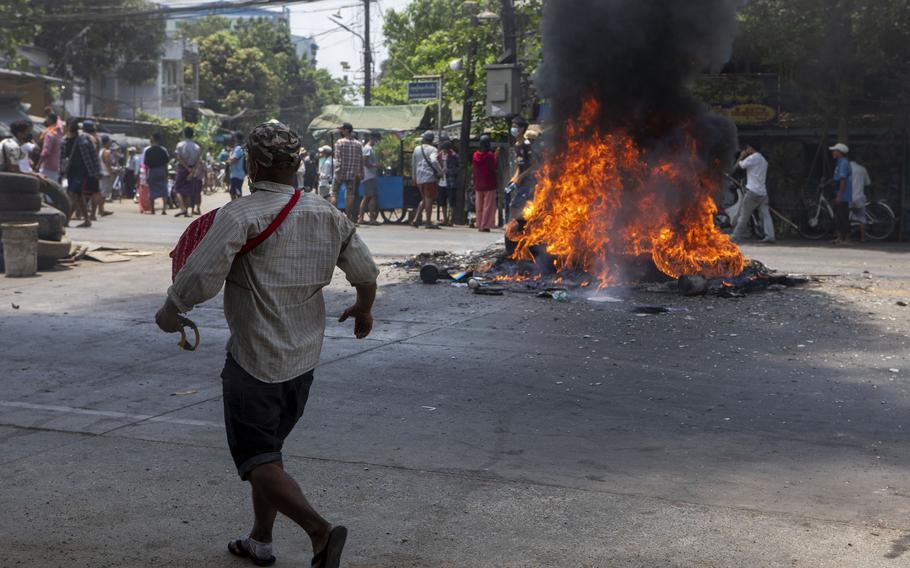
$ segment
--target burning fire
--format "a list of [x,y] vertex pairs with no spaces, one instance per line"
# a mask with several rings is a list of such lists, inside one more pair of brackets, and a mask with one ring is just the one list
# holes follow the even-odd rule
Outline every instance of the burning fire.
[[565,125],[566,148],[549,158],[539,174],[535,198],[525,209],[526,227],[517,237],[516,259],[534,260],[531,248],[544,244],[548,253],[554,257],[557,270],[582,270],[598,277],[603,285],[616,282],[622,278],[621,265],[624,256],[650,255],[659,270],[670,277],[699,274],[709,278],[737,276],[744,268],[744,258],[736,244],[716,228],[714,219],[717,209],[712,197],[718,187],[715,177],[698,158],[696,142],[689,134],[685,136],[682,151],[666,152],[671,158],[651,159],[628,133],[619,131],[600,133],[595,127],[601,107],[595,99],[587,99],[578,117]]

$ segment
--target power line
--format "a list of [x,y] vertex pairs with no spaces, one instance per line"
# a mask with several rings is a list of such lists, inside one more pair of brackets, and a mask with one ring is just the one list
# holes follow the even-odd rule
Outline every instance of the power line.
[[124,18],[166,18],[178,14],[207,12],[230,11],[240,8],[282,6],[287,4],[314,3],[322,0],[238,0],[233,2],[225,0],[221,0],[202,4],[160,7],[154,9],[136,10],[119,10],[85,11],[77,13],[59,13],[30,16],[20,16],[14,17],[0,23],[0,27],[12,27],[31,24],[63,23],[72,22],[90,22],[109,21]]

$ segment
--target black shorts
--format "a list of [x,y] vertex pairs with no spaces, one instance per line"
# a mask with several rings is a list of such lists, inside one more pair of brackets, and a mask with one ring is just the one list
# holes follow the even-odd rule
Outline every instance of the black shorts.
[[253,469],[260,465],[281,461],[283,443],[303,414],[313,379],[312,371],[286,382],[276,383],[262,382],[249,374],[228,354],[222,376],[225,423],[229,448],[241,479],[246,480]]
[[73,177],[68,179],[68,183],[67,192],[76,194],[89,195],[100,192],[100,186],[98,178],[90,177]]
[[438,188],[437,205],[442,206],[448,206],[455,207],[456,201],[456,196],[457,188],[453,187],[443,187],[441,186]]

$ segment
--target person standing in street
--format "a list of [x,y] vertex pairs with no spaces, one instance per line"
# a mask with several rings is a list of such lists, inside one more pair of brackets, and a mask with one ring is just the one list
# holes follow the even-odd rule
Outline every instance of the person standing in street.
[[359,223],[363,225],[365,217],[368,211],[370,218],[369,224],[374,226],[378,224],[378,194],[379,173],[381,166],[376,151],[375,147],[381,139],[381,135],[377,132],[371,132],[369,136],[368,142],[363,148],[363,180],[364,196],[360,208]]
[[39,173],[56,183],[60,183],[61,179],[60,172],[60,161],[62,140],[64,132],[59,127],[59,117],[54,113],[50,113],[45,119],[44,124],[46,128],[42,135],[42,145],[40,159],[38,165]]
[[432,210],[438,194],[438,183],[442,175],[437,158],[438,151],[433,145],[436,136],[432,131],[428,131],[423,134],[420,145],[415,148],[412,157],[412,176],[419,189],[421,200],[416,211],[412,226],[416,228],[420,226],[422,213],[426,213],[426,229],[439,229],[439,226],[432,222]]
[[871,186],[872,182],[867,169],[863,166],[854,160],[850,161],[852,180],[852,201],[850,205],[850,221],[859,227],[860,237],[861,242],[865,242],[865,231],[867,220],[867,214],[866,207],[868,202],[868,198],[866,194],[866,188]]
[[[251,485],[254,518],[249,536],[229,542],[229,553],[250,559],[258,566],[268,566],[276,561],[272,553],[272,528],[278,512],[288,517],[307,533],[313,546],[313,568],[338,568],[348,532],[344,526],[333,526],[316,511],[288,471],[282,457],[282,445],[304,412],[324,338],[325,308],[322,289],[330,283],[336,266],[342,269],[358,295],[355,303],[343,312],[339,322],[354,318],[354,336],[362,340],[370,334],[378,270],[366,245],[361,241],[352,222],[323,198],[296,190],[292,187],[299,164],[300,137],[283,124],[273,120],[255,127],[249,136],[247,160],[252,196],[226,204],[217,213],[211,227],[177,274],[155,319],[161,330],[173,334],[181,329],[179,315],[216,296],[224,285],[224,312],[231,333],[222,378],[224,411],[228,443],[239,477]],[[237,255],[249,240],[265,233],[266,237],[249,254]]]
[[84,221],[77,227],[91,227],[91,218],[86,205],[86,197],[94,198],[95,194],[100,196],[99,180],[101,168],[97,150],[90,136],[85,133],[80,134],[78,121],[71,118],[67,125],[67,131],[66,138],[61,150],[66,162],[66,166],[62,173],[67,179],[67,190],[71,205],[71,215]]
[[307,192],[315,191],[318,186],[319,174],[318,165],[312,153],[308,151],[305,151],[304,156],[304,166],[303,186]]
[[235,132],[234,137],[235,144],[231,151],[230,156],[227,161],[230,171],[230,180],[229,189],[230,197],[232,201],[242,197],[242,190],[244,179],[247,175],[246,168],[246,160],[244,146],[244,135],[240,132]]
[[166,211],[169,192],[168,167],[170,156],[166,149],[161,145],[162,139],[160,132],[154,132],[151,137],[151,145],[144,150],[142,159],[145,169],[146,183],[149,189],[149,196],[151,204],[151,214],[155,215],[155,200],[162,199],[162,207],[161,214],[166,216]]
[[498,185],[497,181],[498,157],[492,150],[492,141],[490,135],[483,135],[480,139],[480,149],[473,154],[473,181],[476,203],[476,224],[479,232],[489,232],[494,226],[497,201],[497,193]]
[[114,181],[113,170],[113,163],[111,147],[111,141],[108,135],[101,134],[100,139],[101,148],[99,151],[99,161],[101,168],[99,182],[100,191],[92,202],[92,220],[95,220],[97,215],[106,216],[114,214],[104,209],[105,202],[112,198]]
[[197,184],[201,192],[201,180],[196,178],[195,171],[202,157],[202,151],[200,147],[193,139],[195,133],[192,127],[186,126],[183,132],[184,138],[177,145],[175,149],[175,155],[177,163],[175,189],[181,212],[174,215],[176,216],[190,217],[195,206]]
[[320,155],[318,176],[318,188],[320,196],[331,201],[332,197],[332,191],[334,184],[334,160],[332,154],[333,152],[331,147],[326,145],[321,147],[319,150]]
[[454,221],[460,163],[458,155],[455,150],[453,142],[447,136],[442,141],[437,157],[442,175],[439,183],[437,204],[442,210],[443,217],[442,221],[443,225],[453,227]]
[[733,234],[733,241],[741,241],[751,232],[750,225],[754,213],[757,208],[761,217],[765,236],[761,242],[770,243],[775,242],[775,231],[770,211],[767,184],[768,162],[760,151],[759,142],[750,142],[741,153],[737,162],[737,167],[744,170],[747,176],[746,191],[740,208],[738,221]]
[[358,194],[360,182],[363,176],[364,169],[363,162],[363,144],[355,138],[353,127],[350,123],[344,123],[341,127],[341,139],[336,142],[334,152],[334,160],[335,174],[333,190],[333,202],[337,203],[337,197],[340,192],[341,185],[345,185],[345,214],[354,223],[358,218]]
[[124,196],[133,200],[137,193],[137,189],[139,177],[140,159],[136,152],[136,147],[130,146],[127,150],[126,164],[124,170],[123,188]]
[[839,143],[829,148],[836,163],[833,180],[835,184],[836,192],[834,206],[837,237],[832,243],[837,244],[850,244],[850,205],[852,201],[853,182],[851,165],[847,157],[850,148],[844,143]]

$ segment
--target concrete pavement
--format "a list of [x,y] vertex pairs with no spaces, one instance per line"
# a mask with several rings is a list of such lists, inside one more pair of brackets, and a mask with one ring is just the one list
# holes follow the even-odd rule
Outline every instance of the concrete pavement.
[[[485,298],[447,285],[423,286],[387,265],[376,310],[376,333],[366,341],[353,340],[350,327],[332,320],[354,296],[340,278],[327,290],[328,338],[306,415],[286,446],[287,465],[325,515],[352,528],[346,567],[481,567],[902,566],[910,561],[910,486],[908,472],[907,309],[895,304],[910,298],[906,248],[836,249],[831,247],[755,246],[746,251],[770,265],[797,271],[839,275],[807,288],[730,300],[611,290],[622,302],[597,304],[578,297],[565,304],[519,294]],[[225,542],[249,528],[246,486],[237,480],[224,442],[219,379],[227,333],[217,298],[191,316],[202,326],[203,346],[197,353],[184,353],[150,321],[169,279],[169,259],[162,252],[124,264],[87,264],[25,280],[0,279],[0,436],[6,481],[0,492],[0,533],[7,537],[2,566],[244,566],[224,551]],[[362,231],[371,246],[404,251],[440,248],[426,239],[473,236],[470,231],[403,231],[383,227]],[[278,566],[306,566],[304,538],[282,519],[276,532]],[[641,317],[630,310],[639,303],[667,305],[673,313]],[[98,224],[97,236],[115,228],[119,214]]]

